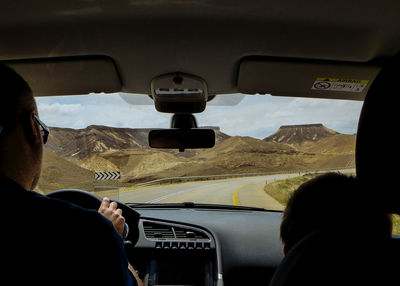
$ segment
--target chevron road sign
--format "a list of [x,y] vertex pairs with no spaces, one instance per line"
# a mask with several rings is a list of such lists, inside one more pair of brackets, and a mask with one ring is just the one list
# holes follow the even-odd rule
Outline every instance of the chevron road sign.
[[120,172],[95,172],[95,180],[99,181],[100,180],[117,180],[121,178]]

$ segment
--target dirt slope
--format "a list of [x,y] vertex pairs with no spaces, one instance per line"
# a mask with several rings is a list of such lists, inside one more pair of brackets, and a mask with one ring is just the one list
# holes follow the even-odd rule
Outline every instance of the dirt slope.
[[41,176],[38,185],[38,190],[43,193],[59,189],[68,188],[75,188],[87,190],[93,190],[94,174],[90,170],[81,167],[75,163],[54,153],[54,152],[44,147],[44,155]]

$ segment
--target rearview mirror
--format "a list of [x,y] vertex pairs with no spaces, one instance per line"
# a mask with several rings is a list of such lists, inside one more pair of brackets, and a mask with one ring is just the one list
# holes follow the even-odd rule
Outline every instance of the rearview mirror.
[[149,146],[153,148],[159,148],[178,149],[182,152],[186,149],[211,148],[215,146],[215,135],[214,130],[210,129],[187,129],[166,129],[150,130],[148,138]]

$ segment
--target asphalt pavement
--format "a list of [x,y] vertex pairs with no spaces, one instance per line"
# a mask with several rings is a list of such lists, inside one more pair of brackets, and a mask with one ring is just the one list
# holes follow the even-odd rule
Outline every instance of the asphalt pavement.
[[[115,190],[95,193],[101,196],[107,196],[115,200],[126,203],[177,203],[188,202],[212,204],[218,204],[255,207],[264,208],[268,210],[283,210],[284,206],[282,205],[264,191],[265,184],[278,180],[300,176],[305,173],[286,173],[252,177],[245,177],[203,181],[188,182],[182,183],[147,186],[128,188],[120,188],[116,187]],[[354,173],[355,169],[344,169],[342,170],[335,170],[344,173]],[[327,172],[321,170],[320,173]]]
[[271,210],[282,210],[283,206],[269,195],[265,193],[264,188],[266,182],[298,176],[299,172],[294,174],[286,174],[251,177],[246,177],[220,180],[189,182],[177,184],[151,186],[134,189],[121,189],[119,193],[119,201],[127,203],[166,203],[189,202],[213,204],[221,204],[243,206],[259,207]]

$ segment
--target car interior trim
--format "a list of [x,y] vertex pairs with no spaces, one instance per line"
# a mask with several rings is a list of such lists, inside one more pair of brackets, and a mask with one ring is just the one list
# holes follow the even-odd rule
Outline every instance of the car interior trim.
[[[381,65],[373,64],[347,63],[328,61],[310,61],[290,59],[280,59],[262,58],[246,58],[241,61],[239,69],[238,82],[238,90],[243,93],[250,94],[260,93],[263,94],[271,94],[277,96],[306,97],[356,100],[363,100],[369,89],[373,81],[381,69]],[[321,77],[332,78],[354,79],[368,81],[368,85],[360,92],[321,90],[312,88],[316,79]]]
[[[110,57],[104,56],[92,55],[88,56],[62,57],[56,57],[32,59],[3,61],[3,63],[11,67],[23,77],[29,84],[35,96],[73,95],[77,95],[102,92],[107,93],[119,92],[122,88],[122,83],[115,63]],[[96,76],[91,76],[96,73]]]

